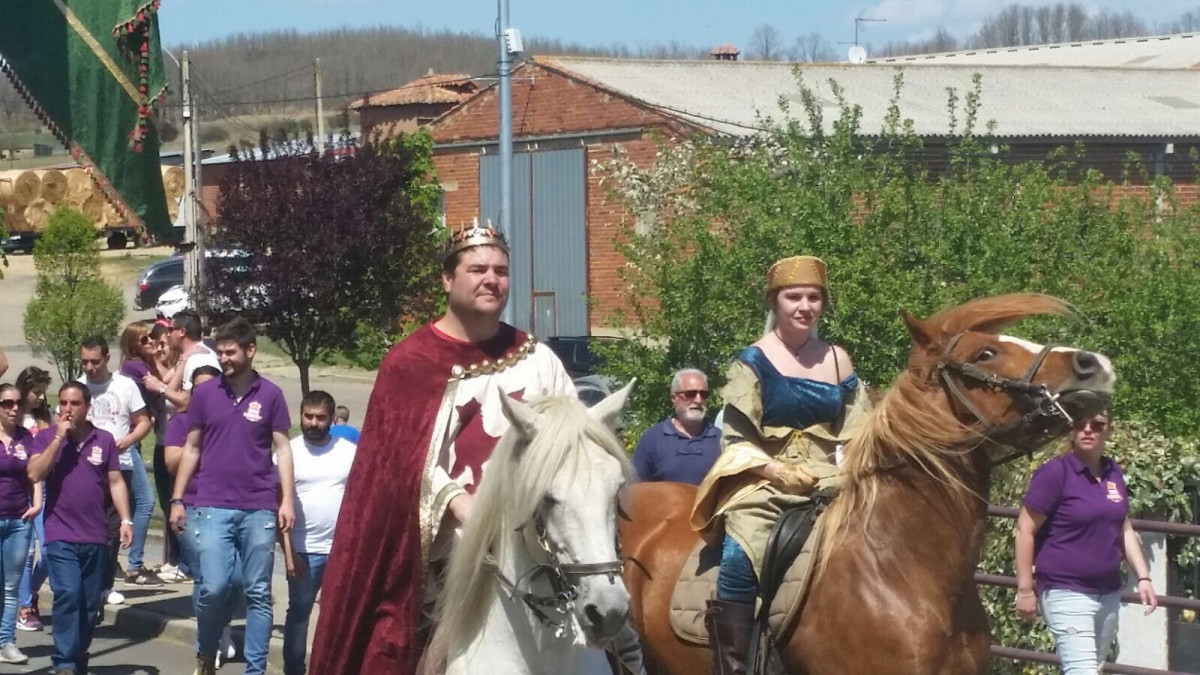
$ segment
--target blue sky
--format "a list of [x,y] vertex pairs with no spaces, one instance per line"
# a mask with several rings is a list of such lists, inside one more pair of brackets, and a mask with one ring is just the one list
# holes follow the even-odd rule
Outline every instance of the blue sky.
[[[591,45],[627,44],[640,47],[673,40],[688,45],[709,46],[730,41],[746,50],[755,26],[769,22],[784,35],[788,46],[795,37],[817,30],[833,43],[853,40],[855,16],[886,18],[888,23],[864,24],[861,41],[880,43],[890,40],[926,37],[941,25],[960,36],[970,33],[984,17],[1009,3],[1005,0],[864,0],[858,3],[831,0],[603,0],[596,2],[571,0],[511,0],[512,23],[528,37],[554,38]],[[231,33],[273,29],[315,30],[323,27],[385,25],[491,33],[497,6],[493,0],[165,0],[162,4],[160,24],[165,45],[218,38]],[[1200,5],[1194,0],[1081,0],[1087,7],[1129,10],[1152,25],[1172,19]],[[1041,0],[1025,0],[1024,5],[1054,4]]]

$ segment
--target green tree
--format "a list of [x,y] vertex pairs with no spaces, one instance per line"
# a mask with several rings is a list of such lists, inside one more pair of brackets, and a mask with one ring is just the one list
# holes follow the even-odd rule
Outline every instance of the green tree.
[[[1193,298],[1200,296],[1199,207],[1182,208],[1167,180],[1154,183],[1154,198],[1121,198],[1098,173],[1079,169],[1082,148],[1063,148],[1041,162],[1016,162],[977,114],[984,83],[977,77],[972,90],[947,92],[949,151],[926,147],[894,102],[881,129],[862,129],[859,110],[843,101],[835,80],[822,95],[842,102],[836,119],[826,119],[812,89],[799,82],[800,107],[764,121],[764,133],[738,140],[698,137],[679,144],[663,144],[654,167],[639,167],[620,154],[593,166],[632,216],[618,246],[625,257],[626,309],[613,315],[613,326],[634,339],[606,351],[608,373],[623,378],[637,376],[640,384],[628,409],[633,435],[661,418],[672,371],[688,365],[708,370],[714,391],[723,384],[725,365],[761,335],[765,314],[765,272],[773,261],[787,255],[814,254],[828,261],[833,303],[821,325],[823,337],[848,349],[862,378],[875,387],[885,388],[905,364],[911,342],[897,315],[901,307],[920,315],[979,296],[1033,290],[1063,297],[1079,308],[1078,320],[1031,320],[1015,329],[1030,340],[1084,346],[1112,357],[1119,378],[1114,410],[1119,425],[1129,423],[1130,435],[1114,438],[1114,447],[1146,451],[1161,462],[1135,461],[1139,452],[1123,453],[1135,505],[1178,518],[1192,517],[1183,501],[1184,483],[1163,467],[1186,454],[1194,471],[1195,446],[1183,441],[1199,432],[1200,369],[1193,343],[1200,326]],[[985,590],[995,635],[1010,646],[1047,647],[1045,631],[1020,622],[1011,610],[1011,590]],[[989,571],[1012,573],[1012,522],[993,522],[981,565]],[[992,501],[1014,505],[1023,492],[1031,469],[1049,456],[1025,467],[997,472]],[[1196,565],[1194,545],[1176,556],[1177,565]],[[1021,667],[997,660],[993,672],[1021,672]],[[929,156],[946,160],[942,171],[929,172]],[[1175,449],[1169,458],[1149,451],[1160,444]],[[904,81],[897,75],[895,102]]]
[[39,283],[46,282],[60,283],[72,289],[82,281],[99,279],[100,275],[100,250],[94,227],[83,212],[68,208],[60,208],[55,210],[42,234],[34,244],[34,264],[38,275]]
[[369,344],[364,351],[374,353],[401,329],[401,322],[428,318],[434,309],[441,227],[438,222],[439,189],[432,161],[432,140],[426,132],[371,141],[342,156],[309,154],[280,155],[277,149],[263,144],[257,159],[241,153],[223,183],[218,213],[220,228],[214,239],[215,246],[246,251],[251,256],[246,265],[209,264],[205,307],[216,322],[240,315],[256,324],[289,355],[299,369],[302,391],[308,393],[310,365],[335,350],[355,350],[360,339]]
[[79,345],[89,335],[101,335],[110,339],[115,337],[125,313],[124,301],[120,291],[101,279],[99,271],[99,251],[93,228],[84,215],[71,209],[60,209],[55,212],[34,248],[34,262],[38,277],[35,295],[27,307],[24,318],[24,335],[34,354],[48,357],[55,365],[60,377],[65,381],[76,378],[80,374]]

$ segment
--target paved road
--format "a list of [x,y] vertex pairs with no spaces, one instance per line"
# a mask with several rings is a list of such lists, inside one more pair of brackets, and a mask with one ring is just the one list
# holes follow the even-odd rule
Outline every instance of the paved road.
[[[0,281],[0,345],[10,360],[10,370],[2,380],[12,382],[20,370],[29,365],[37,365],[55,374],[56,370],[46,359],[34,356],[24,341],[23,322],[25,307],[34,294],[36,276],[31,255],[8,255],[9,266],[3,269],[4,279]],[[339,404],[351,408],[351,423],[360,426],[374,381],[374,373],[343,368],[314,367],[311,379],[312,388],[327,390]],[[298,424],[298,411],[301,394],[299,376],[295,366],[285,359],[259,357],[258,362],[259,370],[283,389],[293,415],[293,422]],[[121,288],[126,298],[126,321],[154,318],[154,311],[133,311],[134,283],[139,265],[135,263],[109,266],[106,270],[106,277]],[[152,248],[101,252],[106,261],[124,257],[153,259],[169,255],[168,248]]]
[[[165,637],[142,639],[130,639],[113,626],[101,626],[97,630],[91,649],[93,656],[89,670],[90,675],[191,675],[195,662],[194,650],[190,645]],[[52,652],[52,637],[49,630],[37,633],[19,632],[18,637],[19,646],[30,658],[30,662],[24,666],[0,665],[0,674],[17,673],[51,674],[50,656]],[[223,675],[243,675],[245,666],[239,660],[224,666],[219,672]],[[280,669],[269,667],[268,673],[283,673]]]

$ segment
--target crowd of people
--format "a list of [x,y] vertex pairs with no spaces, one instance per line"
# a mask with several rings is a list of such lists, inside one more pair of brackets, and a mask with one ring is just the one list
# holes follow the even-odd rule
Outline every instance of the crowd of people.
[[[286,674],[303,675],[308,648],[308,624],[321,584],[359,431],[349,424],[349,411],[324,391],[310,391],[299,405],[300,433],[291,438],[292,419],[281,390],[252,368],[258,345],[254,327],[239,319],[215,329],[211,347],[202,340],[200,318],[187,310],[167,320],[129,323],[119,338],[119,365],[114,373],[108,341],[90,336],[79,345],[81,376],[58,387],[56,407],[49,404],[50,373],[33,365],[21,370],[14,384],[0,384],[0,564],[5,598],[0,620],[0,663],[23,664],[30,660],[17,646],[17,630],[42,630],[39,589],[47,578],[52,592],[53,671],[70,675],[87,673],[91,639],[104,605],[125,603],[118,582],[129,588],[190,583],[197,626],[197,673],[210,674],[235,652],[229,630],[236,593],[246,597],[245,673],[265,673],[273,616],[271,582],[277,545],[283,552],[289,587],[283,646]],[[144,564],[146,543],[156,502],[166,517],[163,564],[152,570]],[[153,432],[152,484],[142,452]],[[0,379],[10,366],[0,352]],[[119,565],[120,551],[126,551],[126,567]]]
[[[292,418],[280,388],[253,370],[258,346],[254,327],[240,318],[214,329],[211,347],[202,340],[200,317],[186,310],[163,322],[130,324],[121,336],[119,369],[112,372],[107,341],[90,337],[80,344],[81,378],[60,385],[55,412],[48,403],[49,373],[31,366],[0,391],[0,567],[5,603],[0,619],[0,663],[25,663],[16,643],[16,628],[39,629],[38,588],[47,575],[53,592],[54,671],[86,673],[89,643],[103,603],[121,603],[116,580],[135,587],[192,581],[198,675],[211,675],[228,653],[228,628],[237,596],[245,597],[245,673],[264,673],[273,619],[271,581],[277,545],[282,549],[289,585],[283,648],[286,675],[305,673],[308,624],[319,591],[336,611],[322,613],[313,647],[312,670],[327,675],[416,671],[426,645],[441,578],[496,443],[508,427],[500,400],[574,393],[574,386],[555,354],[499,318],[508,297],[509,245],[496,230],[475,226],[455,231],[441,261],[447,312],[396,345],[380,366],[361,438],[345,410],[323,391],[307,393],[300,404],[300,434],[289,439]],[[816,257],[798,256],[778,260],[766,273],[767,328],[729,367],[718,419],[708,422],[709,377],[693,367],[673,373],[669,415],[640,436],[632,460],[640,479],[698,484],[693,526],[719,535],[721,553],[716,595],[706,614],[715,673],[744,673],[766,537],[783,509],[839,488],[841,450],[871,404],[847,351],[820,338],[819,323],[831,300],[826,264]],[[1128,519],[1128,497],[1119,466],[1104,453],[1112,418],[1104,412],[1075,422],[1068,449],[1034,474],[1017,524],[1017,614],[1031,620],[1040,614],[1057,640],[1065,673],[1097,672],[1115,633],[1122,559],[1132,566],[1148,612],[1156,602],[1141,547]],[[145,543],[155,504],[167,515],[166,552],[160,568],[145,567]],[[643,672],[637,635],[627,628],[612,647],[631,672]],[[153,429],[152,487],[141,450]],[[118,566],[119,549],[127,549],[127,568]],[[0,353],[0,378],[9,366]]]

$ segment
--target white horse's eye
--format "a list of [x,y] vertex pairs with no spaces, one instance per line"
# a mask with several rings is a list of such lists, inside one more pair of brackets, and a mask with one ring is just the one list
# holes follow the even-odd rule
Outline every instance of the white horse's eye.
[[560,501],[552,495],[545,495],[542,499],[542,509],[546,511],[552,510],[560,504]]

